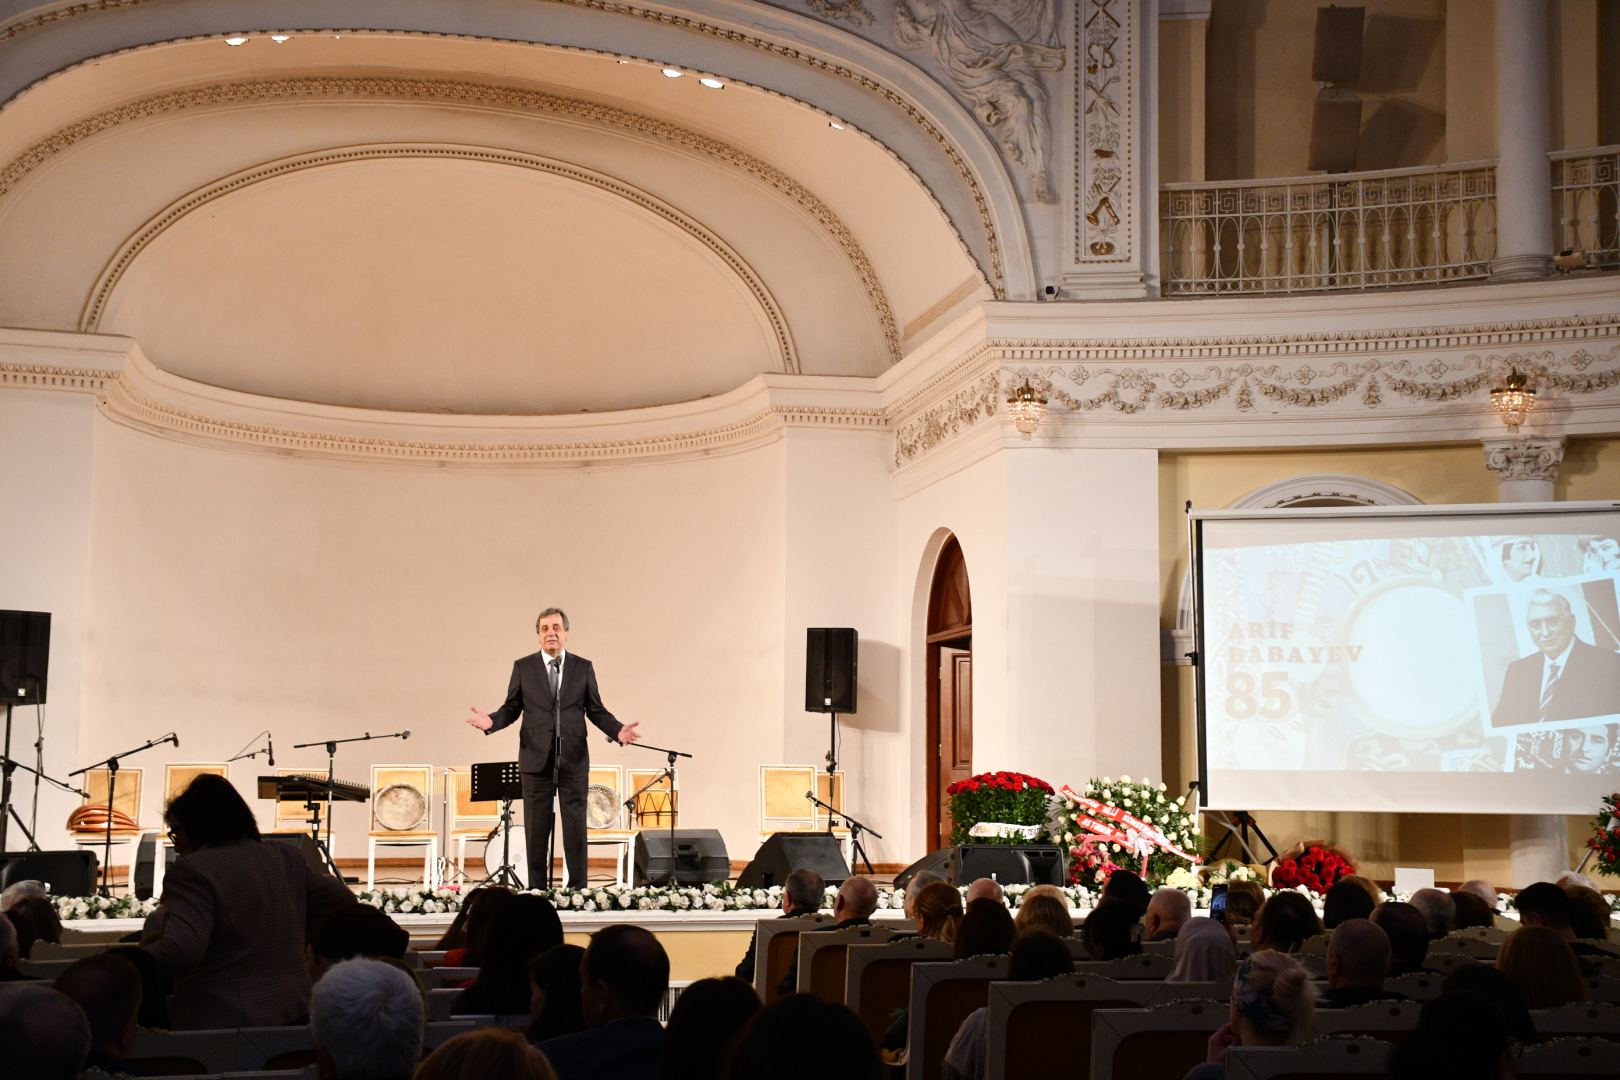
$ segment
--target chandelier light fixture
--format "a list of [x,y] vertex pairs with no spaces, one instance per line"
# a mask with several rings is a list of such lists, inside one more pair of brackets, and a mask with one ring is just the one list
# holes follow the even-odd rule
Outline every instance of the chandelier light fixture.
[[1047,399],[1033,388],[1027,377],[1007,401],[1008,410],[1018,431],[1026,441],[1030,439],[1045,416]]
[[1536,402],[1536,392],[1527,379],[1516,367],[1511,367],[1504,382],[1490,392],[1491,401],[1505,425],[1515,434],[1526,420]]

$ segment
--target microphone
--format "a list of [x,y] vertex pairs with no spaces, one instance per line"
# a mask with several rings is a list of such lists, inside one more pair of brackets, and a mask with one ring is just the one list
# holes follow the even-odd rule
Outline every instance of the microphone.
[[273,746],[273,735],[268,731],[266,732],[267,740],[268,766],[273,768],[275,764]]
[[167,740],[171,742],[175,748],[180,748],[180,742],[177,733],[171,732],[167,735]]
[[402,740],[408,740],[411,734],[410,730],[407,729],[402,732]]

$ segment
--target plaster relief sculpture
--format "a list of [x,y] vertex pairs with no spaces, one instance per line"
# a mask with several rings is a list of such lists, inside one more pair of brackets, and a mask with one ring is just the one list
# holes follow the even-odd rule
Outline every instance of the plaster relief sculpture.
[[1123,123],[1125,76],[1118,53],[1123,29],[1118,0],[1087,0],[1080,32],[1083,70],[1078,74],[1082,84],[1080,209],[1088,230],[1083,249],[1093,257],[1113,256],[1121,249],[1119,230],[1123,219],[1117,204],[1122,195],[1121,186],[1125,176],[1123,156]]
[[807,5],[814,14],[825,18],[847,22],[857,26],[868,26],[874,22],[874,17],[861,0],[806,0]]
[[895,39],[903,50],[929,50],[956,89],[972,104],[976,116],[996,137],[1001,147],[1027,174],[1035,200],[1046,204],[1057,200],[1050,178],[1048,149],[1053,143],[1049,114],[1049,95],[1041,75],[1064,69],[1065,51],[1057,36],[1059,13],[1055,0],[898,0],[895,12]]

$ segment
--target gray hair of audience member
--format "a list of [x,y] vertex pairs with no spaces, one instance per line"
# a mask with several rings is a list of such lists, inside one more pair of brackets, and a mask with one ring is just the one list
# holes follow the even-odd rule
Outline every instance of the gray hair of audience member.
[[1179,888],[1161,887],[1152,894],[1144,919],[1144,925],[1151,937],[1167,929],[1179,929],[1191,917],[1192,909],[1191,899]]
[[876,910],[878,903],[878,894],[876,888],[869,879],[861,876],[852,876],[839,887],[835,902],[835,912],[840,919],[859,918],[867,918]]
[[1601,890],[1591,878],[1584,874],[1571,870],[1566,870],[1559,874],[1554,883],[1562,888],[1579,887],[1601,894]]
[[1443,937],[1453,929],[1455,921],[1455,905],[1451,897],[1444,891],[1434,888],[1422,888],[1413,893],[1408,901],[1423,915],[1431,938]]
[[9,918],[0,913],[0,968],[14,968],[19,960],[19,944],[16,930]]
[[793,914],[814,913],[820,909],[825,893],[825,881],[819,873],[806,868],[793,870],[784,882],[784,898],[790,903]]
[[908,918],[915,918],[914,902],[916,897],[927,885],[939,882],[943,883],[947,881],[944,876],[931,870],[920,870],[909,879],[905,887],[905,913]]
[[1000,903],[1004,903],[1004,888],[992,878],[983,877],[975,880],[968,886],[964,901],[965,905],[972,904],[975,900],[984,899],[993,900]]
[[1385,930],[1367,919],[1350,919],[1342,923],[1332,931],[1326,962],[1329,985],[1333,987],[1380,987],[1388,974],[1391,961],[1391,942]]
[[1198,982],[1214,982],[1231,977],[1236,967],[1236,950],[1234,941],[1224,925],[1205,917],[1194,917],[1187,920],[1175,939],[1173,967],[1165,981],[1175,983]]
[[92,1048],[102,1054],[117,1058],[123,1056],[132,1041],[143,995],[143,986],[140,972],[129,958],[113,953],[103,953],[76,960],[57,976],[54,986],[82,1008],[90,1027]]
[[49,900],[49,892],[44,883],[38,880],[29,879],[15,882],[0,892],[0,912],[8,911],[15,903],[27,897],[37,897]]
[[1498,894],[1496,889],[1492,883],[1484,879],[1471,879],[1461,884],[1456,891],[1471,893],[1485,901],[1494,911],[1497,905]]
[[5,1048],[3,1061],[8,1075],[36,1080],[73,1080],[81,1071],[90,1051],[90,1027],[81,1008],[65,995],[51,987],[32,982],[0,984],[0,1046]]
[[352,959],[334,964],[313,990],[311,1005],[311,1029],[316,1049],[331,1065],[331,1074],[339,1080],[396,1080],[411,1077],[421,1057],[425,1024],[421,992],[405,973],[391,964],[371,959]]

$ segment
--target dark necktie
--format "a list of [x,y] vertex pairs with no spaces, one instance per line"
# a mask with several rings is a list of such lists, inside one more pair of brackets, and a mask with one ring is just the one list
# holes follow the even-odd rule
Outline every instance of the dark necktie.
[[550,659],[549,668],[549,682],[552,695],[555,699],[558,694],[560,675],[560,669],[561,659],[559,657]]
[[1545,721],[1548,717],[1548,710],[1553,698],[1557,684],[1561,674],[1561,666],[1557,664],[1551,664],[1547,681],[1541,695],[1539,706],[1539,719]]

